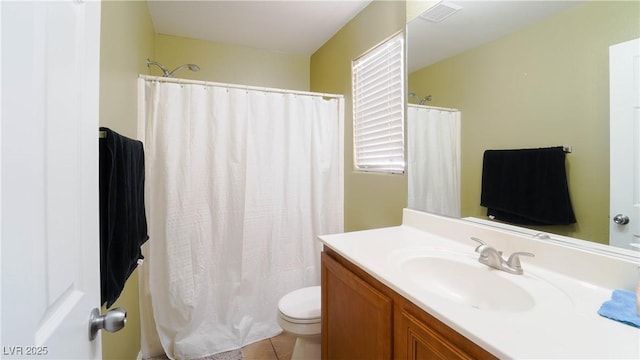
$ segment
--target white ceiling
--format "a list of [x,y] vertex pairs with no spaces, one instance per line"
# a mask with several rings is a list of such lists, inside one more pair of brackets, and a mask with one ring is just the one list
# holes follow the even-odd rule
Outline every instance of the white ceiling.
[[146,0],[156,32],[165,34],[211,41],[292,54],[310,56],[367,5],[372,0],[272,0],[250,1],[241,0],[229,1],[215,0],[199,1],[177,0],[172,1],[160,0]]
[[[146,0],[156,32],[166,34],[293,54],[310,56],[368,4],[372,0],[260,0],[254,1],[238,0]],[[579,4],[584,1],[499,0],[495,1],[473,0],[445,0],[461,6],[461,10],[439,23],[434,23],[416,17],[408,26],[408,49],[407,68],[410,73],[420,68],[498,38]]]
[[419,17],[412,20],[408,26],[408,49],[407,68],[409,73],[434,63],[496,39],[559,13],[584,2],[575,0],[565,1],[468,1],[448,0],[448,2],[462,6],[462,9],[439,23],[430,22]]

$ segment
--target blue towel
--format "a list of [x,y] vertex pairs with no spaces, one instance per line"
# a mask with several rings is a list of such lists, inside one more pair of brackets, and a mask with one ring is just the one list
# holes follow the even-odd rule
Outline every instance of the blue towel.
[[614,290],[612,294],[612,299],[602,304],[598,312],[602,316],[636,327],[640,328],[640,317],[637,313],[636,302],[636,294],[632,292],[623,290]]

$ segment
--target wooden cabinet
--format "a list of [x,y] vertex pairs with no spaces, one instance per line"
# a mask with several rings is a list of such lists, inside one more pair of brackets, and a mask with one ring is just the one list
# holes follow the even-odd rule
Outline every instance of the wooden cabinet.
[[348,360],[359,359],[390,359],[392,355],[392,318],[393,312],[392,299],[374,288],[323,252],[322,257],[322,358],[335,360],[342,359]]
[[495,357],[477,345],[405,299],[400,298],[395,309],[394,344],[395,359],[441,359],[445,360],[456,359],[495,359]]
[[398,320],[398,327],[401,333],[398,337],[398,356],[406,351],[406,355],[401,358],[414,359],[472,359],[450,343],[444,338],[410,314],[403,312]]
[[495,357],[474,343],[447,326],[330,249],[326,248],[322,255],[322,360],[347,359],[495,359]]

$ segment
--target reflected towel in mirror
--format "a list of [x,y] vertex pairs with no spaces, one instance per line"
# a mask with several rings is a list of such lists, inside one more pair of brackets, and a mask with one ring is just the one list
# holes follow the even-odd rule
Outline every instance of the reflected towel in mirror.
[[546,148],[502,150],[486,150],[484,154],[482,176],[481,206],[487,207],[487,215],[492,218],[514,224],[527,225],[568,225],[576,222],[569,194],[565,165],[565,152],[562,146]]

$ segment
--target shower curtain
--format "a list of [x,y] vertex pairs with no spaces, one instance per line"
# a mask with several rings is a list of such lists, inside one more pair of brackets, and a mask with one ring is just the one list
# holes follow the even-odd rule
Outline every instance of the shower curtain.
[[407,121],[408,201],[408,208],[455,217],[460,217],[460,127],[461,115],[459,110],[409,104]]
[[170,358],[193,359],[234,349],[278,334],[282,331],[276,323],[277,303],[281,296],[297,288],[319,284],[320,245],[317,235],[343,232],[343,97],[326,98],[320,95],[206,83],[173,83],[140,78],[138,134],[145,146],[146,178],[145,189],[150,240],[145,250],[145,259],[140,274],[143,357],[167,354]]

